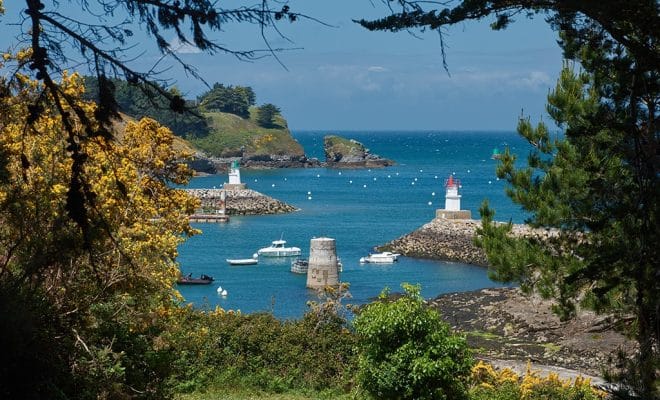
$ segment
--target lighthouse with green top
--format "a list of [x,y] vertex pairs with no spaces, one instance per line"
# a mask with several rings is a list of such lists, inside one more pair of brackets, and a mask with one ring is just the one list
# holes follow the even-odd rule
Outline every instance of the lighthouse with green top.
[[241,183],[239,160],[233,160],[230,165],[229,172],[229,182],[224,184],[224,189],[229,190],[236,190],[245,189],[246,185],[243,183]]

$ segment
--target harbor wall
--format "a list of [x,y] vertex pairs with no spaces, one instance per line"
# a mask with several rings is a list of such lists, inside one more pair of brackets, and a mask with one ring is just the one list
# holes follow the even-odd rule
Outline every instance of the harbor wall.
[[[488,261],[484,250],[478,247],[474,243],[477,228],[481,226],[481,221],[469,219],[454,219],[437,218],[412,232],[378,247],[378,251],[390,251],[411,257],[444,260],[484,266],[488,266]],[[540,229],[534,229],[525,225],[513,224],[512,235],[529,236],[536,236],[542,239],[555,234],[551,231]]]
[[250,189],[227,190],[223,189],[187,189],[188,193],[200,199],[202,211],[210,212],[223,209],[223,204],[222,192],[225,192],[224,206],[226,215],[251,215],[274,214],[289,213],[297,210],[297,208],[266,195]]

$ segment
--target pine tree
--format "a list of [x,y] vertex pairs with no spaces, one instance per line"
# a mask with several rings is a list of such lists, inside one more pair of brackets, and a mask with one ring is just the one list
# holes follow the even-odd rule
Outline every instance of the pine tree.
[[260,126],[268,128],[274,126],[274,120],[275,116],[281,112],[279,108],[273,104],[267,103],[258,108],[258,113],[257,122]]

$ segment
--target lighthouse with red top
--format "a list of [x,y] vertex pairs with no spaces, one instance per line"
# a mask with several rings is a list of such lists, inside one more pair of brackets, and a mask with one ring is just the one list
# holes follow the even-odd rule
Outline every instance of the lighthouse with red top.
[[459,180],[454,178],[452,174],[445,182],[446,193],[445,198],[445,208],[436,210],[436,218],[449,219],[471,219],[471,212],[468,210],[462,210],[460,205],[461,195],[458,194],[459,187],[461,187]]

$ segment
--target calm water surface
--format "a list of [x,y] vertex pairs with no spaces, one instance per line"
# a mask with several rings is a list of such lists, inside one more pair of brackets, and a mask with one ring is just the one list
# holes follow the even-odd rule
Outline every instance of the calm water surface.
[[[341,170],[320,168],[241,171],[242,180],[248,187],[298,207],[300,211],[285,215],[232,217],[228,224],[195,224],[204,232],[180,246],[179,262],[183,273],[208,274],[217,280],[212,286],[180,287],[182,295],[197,306],[219,306],[244,312],[269,311],[281,318],[300,317],[306,311],[306,302],[317,298],[315,291],[304,288],[306,277],[289,272],[291,258],[275,259],[261,258],[257,266],[228,266],[226,258],[248,258],[259,249],[282,236],[290,244],[303,249],[303,256],[308,257],[310,238],[324,236],[336,239],[338,256],[342,259],[344,267],[340,280],[350,283],[351,303],[362,304],[377,296],[385,286],[397,292],[402,282],[420,283],[424,297],[432,297],[442,293],[471,290],[502,285],[488,279],[485,268],[457,263],[423,260],[401,257],[399,262],[391,265],[360,265],[358,261],[374,247],[414,230],[433,219],[436,209],[444,207],[444,180],[451,174],[461,180],[462,208],[471,210],[474,218],[478,218],[478,208],[485,197],[496,210],[496,219],[522,222],[525,216],[504,194],[505,183],[495,177],[496,162],[490,159],[493,148],[507,146],[524,160],[530,148],[514,132],[333,132],[363,142],[372,152],[397,161],[397,166],[381,169]],[[303,146],[309,156],[323,158],[323,136],[328,132],[294,132],[294,136]],[[219,187],[228,179],[226,175],[194,178],[190,185],[193,189]],[[216,294],[218,285],[229,291],[225,298]]]

